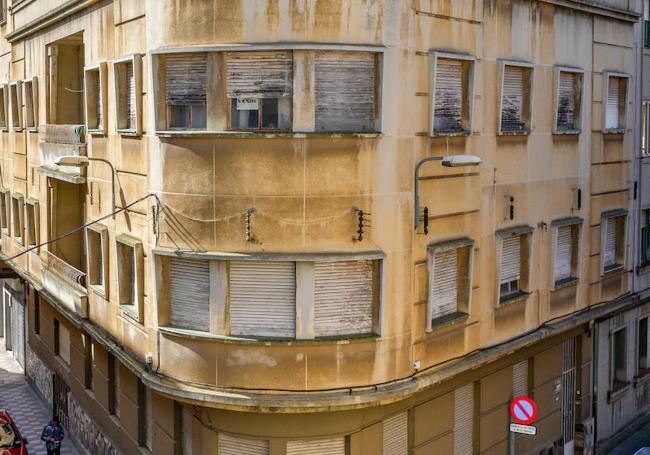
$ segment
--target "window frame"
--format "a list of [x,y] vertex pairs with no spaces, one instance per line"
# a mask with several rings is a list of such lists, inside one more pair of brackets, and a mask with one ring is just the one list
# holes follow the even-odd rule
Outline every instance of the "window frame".
[[11,128],[15,131],[23,131],[23,116],[22,111],[23,107],[22,92],[22,81],[14,81],[9,84],[9,90],[11,113]]
[[0,89],[3,91],[0,94],[0,131],[5,131],[5,132],[9,130],[9,111],[8,107],[9,93],[9,84],[5,83],[0,85]]
[[[584,76],[585,72],[583,69],[569,66],[556,66],[554,71],[555,79],[554,115],[553,132],[555,134],[572,135],[579,135],[582,130],[582,111],[584,96]],[[576,94],[579,98],[579,100],[575,107],[577,107],[578,111],[577,116],[574,111],[574,129],[558,129],[560,85],[561,73],[570,73],[579,78],[579,89]]]
[[[639,267],[645,267],[650,265],[650,206],[646,207],[642,206],[640,210],[639,231]],[[647,229],[646,234],[647,238],[646,240],[648,247],[647,252],[644,252],[643,245],[644,240],[643,229]]]
[[[467,54],[453,53],[435,50],[430,50],[429,55],[429,136],[447,136],[468,135],[472,133],[473,129],[473,114],[475,83],[475,71],[476,57]],[[439,59],[452,60],[460,61],[463,66],[468,65],[466,81],[464,71],[461,77],[462,92],[461,119],[461,124],[466,123],[461,131],[450,131],[442,130],[436,131],[435,127],[436,83]],[[466,108],[467,112],[463,112]]]
[[[627,257],[627,240],[628,218],[628,211],[625,209],[616,209],[603,212],[601,215],[600,234],[600,275],[603,276],[609,273],[619,271],[625,268]],[[607,230],[607,225],[611,219],[620,217],[623,219],[623,233],[622,238],[615,238],[615,264],[611,266],[605,266],[605,250]],[[619,263],[617,258],[621,258]]]
[[645,157],[650,156],[650,100],[643,100],[641,104],[641,127],[640,156]]
[[[533,130],[533,123],[535,84],[535,64],[527,62],[511,60],[500,60],[499,77],[499,105],[497,131],[497,135],[529,135]],[[518,67],[527,72],[527,81],[524,81],[525,86],[524,87],[524,97],[527,97],[527,104],[525,98],[524,103],[528,105],[524,107],[524,111],[522,114],[522,121],[526,127],[519,130],[511,131],[506,131],[502,130],[502,122],[505,76],[506,66]]]
[[[110,287],[108,278],[110,271],[109,240],[108,227],[98,223],[90,225],[86,229],[85,235],[86,249],[87,275],[87,286],[108,300],[109,294]],[[95,235],[99,236],[101,255],[101,263],[95,265],[96,258],[94,257],[95,252],[89,235]],[[102,277],[103,279],[101,284],[94,283],[96,277],[95,273],[97,273],[94,269],[95,267],[102,270]]]
[[[636,347],[636,377],[642,377],[650,374],[650,333],[650,316],[646,315],[638,318],[636,325],[637,344]],[[645,359],[642,359],[640,349],[643,341],[641,338],[641,325],[644,320],[646,325],[645,355]]]
[[[25,213],[24,217],[25,223],[24,230],[25,240],[24,244],[28,247],[37,247],[37,251],[41,248],[37,246],[40,244],[40,204],[38,200],[33,198],[27,198],[24,203]],[[30,225],[33,225],[33,239],[30,232],[31,228]]]
[[[526,299],[530,294],[530,282],[531,266],[533,258],[533,239],[534,227],[525,225],[502,229],[495,232],[496,262],[496,307],[500,307],[507,303],[514,302]],[[504,295],[501,294],[501,260],[503,252],[503,241],[507,238],[516,237],[524,237],[520,250],[520,275],[517,286],[518,290]]]
[[[630,81],[630,75],[625,73],[614,71],[603,71],[604,84],[603,82],[604,89],[602,107],[602,115],[603,119],[602,122],[603,134],[624,134],[627,129],[627,119],[630,90],[629,79]],[[619,125],[615,128],[607,128],[607,117],[606,113],[607,107],[607,102],[610,80],[613,77],[617,77],[625,81],[625,86],[623,108],[622,113],[619,105]]]
[[[628,371],[629,361],[628,363],[627,342],[627,326],[617,328],[610,333],[610,382],[610,392],[615,392],[623,388],[629,384]],[[621,333],[623,333],[623,359],[625,375],[624,379],[622,381],[617,379],[616,368],[616,336]]]
[[[164,125],[163,131],[184,132],[199,132],[210,131],[208,124],[208,114],[213,103],[210,102],[210,82],[212,76],[213,88],[216,84],[220,89],[222,84],[215,82],[220,76],[211,74],[211,70],[214,70],[214,65],[215,58],[214,53],[198,51],[184,52],[168,52],[156,55],[157,85],[160,99],[158,102],[159,109],[162,108],[163,114],[159,115],[159,119]],[[168,59],[172,56],[194,55],[205,56],[206,68],[206,72],[205,115],[205,127],[199,127],[192,126],[192,112],[197,104],[167,104],[167,92],[168,88],[166,82]],[[176,126],[171,126],[172,110],[173,106],[184,106],[189,108],[189,119],[190,125],[186,127]],[[219,96],[219,92],[213,95]]]
[[[115,240],[116,248],[117,270],[118,302],[121,312],[140,323],[144,323],[144,259],[143,246],[140,240],[124,234],[119,234]],[[124,273],[125,262],[127,259],[124,255],[126,249],[129,249],[132,261],[132,274],[133,278],[130,284],[125,280]],[[131,299],[134,298],[135,302]]]
[[[559,289],[579,282],[580,278],[580,269],[582,264],[580,251],[582,250],[583,234],[582,236],[583,219],[578,217],[570,217],[554,220],[551,224],[552,231],[551,254],[551,289]],[[561,280],[557,280],[555,273],[556,273],[557,248],[559,228],[568,227],[572,228],[571,261],[571,276],[567,279]]]
[[[101,62],[96,64],[84,67],[84,84],[85,94],[84,98],[85,120],[87,131],[92,135],[107,135],[107,118],[108,114],[107,97],[107,93],[108,71],[106,62]],[[100,96],[102,111],[102,121],[100,122],[96,117],[95,108],[98,101],[91,98],[91,94],[94,94],[94,83],[97,76],[99,79]],[[95,120],[97,126],[93,128],[90,127],[90,119]],[[136,98],[137,96],[137,87],[136,89]]]
[[27,130],[31,132],[37,132],[39,124],[38,121],[38,76],[34,76],[31,78],[27,79],[22,82],[23,90],[23,97],[25,110],[24,119],[24,125]]
[[[427,315],[426,313],[427,324],[426,331],[430,332],[437,322],[442,322],[459,317],[469,316],[471,312],[472,290],[474,259],[475,241],[469,238],[464,237],[458,239],[443,241],[430,244],[427,248],[427,280],[428,284],[427,301]],[[465,283],[462,282],[461,276],[457,274],[456,278],[459,297],[463,297],[462,301],[457,299],[456,304],[456,311],[451,313],[440,316],[434,319],[432,318],[433,302],[433,290],[435,279],[435,257],[436,253],[445,251],[456,250],[457,255],[461,254],[461,249],[467,249],[467,278]],[[461,289],[464,294],[464,296],[461,295]]]
[[[138,53],[134,53],[112,60],[115,104],[116,113],[115,118],[115,123],[117,134],[139,136],[143,134],[143,115],[142,102],[143,78],[142,55]],[[135,124],[128,128],[120,125],[126,125],[126,108],[128,97],[128,93],[123,86],[121,79],[122,67],[130,63],[132,65],[134,81],[135,115]]]
[[0,231],[2,236],[10,236],[11,234],[12,219],[11,214],[12,206],[11,197],[11,193],[10,189],[6,188],[0,188]]
[[[22,194],[18,193],[13,193],[11,199],[12,204],[11,208],[12,216],[12,231],[15,242],[24,247],[25,243],[24,205],[24,198]],[[20,229],[20,235],[17,236],[16,229]]]

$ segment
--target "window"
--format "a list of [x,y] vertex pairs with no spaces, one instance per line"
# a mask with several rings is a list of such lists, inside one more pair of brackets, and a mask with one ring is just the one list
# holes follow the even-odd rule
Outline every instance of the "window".
[[553,258],[554,281],[554,287],[558,287],[564,284],[577,281],[578,277],[578,263],[579,255],[580,231],[582,220],[575,218],[553,221],[554,259]]
[[648,101],[642,101],[641,124],[641,155],[646,156],[650,155],[649,143],[650,135],[650,102]]
[[601,243],[602,247],[601,260],[601,274],[624,267],[625,259],[625,235],[627,212],[624,210],[616,210],[609,212],[605,212],[602,217],[601,222]]
[[40,242],[40,221],[39,202],[34,199],[28,199],[25,203],[25,246],[32,247],[38,245]]
[[527,295],[530,254],[530,249],[532,233],[532,228],[522,227],[497,232],[497,243],[499,275],[499,302],[502,303]]
[[108,352],[108,413],[120,417],[120,392],[121,390],[119,385],[120,379],[119,362],[112,353]]
[[650,372],[650,364],[648,361],[648,316],[638,320],[637,360],[637,376],[642,376]]
[[91,336],[86,333],[82,333],[82,341],[84,348],[84,388],[92,390],[93,388],[93,375],[94,353],[94,349]]
[[644,47],[650,48],[650,6],[647,0],[643,2],[644,32]]
[[318,133],[322,131],[335,132],[373,132],[379,130],[378,101],[377,91],[378,79],[377,71],[379,59],[377,53],[365,52],[342,52],[325,51],[316,53],[315,62],[315,129]]
[[24,93],[25,115],[25,126],[30,129],[35,129],[38,125],[38,86],[37,77],[33,77],[32,79],[25,80],[23,83]]
[[133,56],[114,62],[115,94],[117,113],[117,131],[126,133],[139,134],[142,132],[141,124],[142,98],[141,100],[142,89],[142,78],[141,57],[138,53]]
[[261,129],[281,130],[291,129],[293,78],[293,60],[291,52],[280,51],[276,52],[226,52],[227,70],[227,95],[230,105],[230,129],[254,130]]
[[124,312],[142,323],[143,313],[143,280],[144,276],[143,269],[143,258],[142,245],[139,241],[123,235],[118,237],[117,244],[117,273],[119,296],[119,302]]
[[[218,440],[219,449],[218,454],[231,455],[245,454],[250,455],[269,455],[269,444],[268,440],[252,439],[247,439],[231,436],[223,433],[219,433]],[[302,452],[306,454],[311,452]]]
[[0,130],[6,130],[8,126],[8,122],[7,118],[8,114],[7,110],[8,98],[8,84],[0,85]]
[[11,195],[8,189],[0,189],[0,224],[3,234],[8,234],[10,230],[10,222],[11,200]]
[[529,133],[531,129],[532,103],[533,73],[533,65],[511,62],[504,62],[502,68],[501,97],[501,103],[499,123],[500,126],[499,130],[500,134]]
[[63,324],[58,320],[54,318],[55,354],[58,355],[66,364],[70,365],[70,334],[69,330],[65,324]]
[[169,284],[170,292],[170,322],[172,326],[186,329],[210,332],[210,261],[171,257],[169,262],[170,274]]
[[287,441],[286,450],[286,455],[299,455],[308,454],[331,455],[345,455],[345,437],[340,437],[338,438],[311,440],[301,440]]
[[37,295],[34,299],[34,325],[33,329],[35,334],[40,334],[40,296]]
[[[106,98],[106,76],[107,72],[105,63],[99,63],[101,64],[89,67],[85,71],[85,97],[86,119],[88,131],[102,133],[106,131],[106,109],[107,105]],[[131,78],[129,83],[135,79]]]
[[21,82],[14,82],[9,85],[10,94],[11,116],[11,124],[14,129],[20,130],[22,127],[22,103]]
[[383,420],[382,444],[383,448],[382,454],[386,455],[403,455],[408,453],[408,412],[403,412]]
[[167,120],[167,124],[170,129],[205,129],[207,122],[206,102],[207,94],[207,53],[193,53],[191,54],[169,54],[164,57],[165,73],[165,93]]
[[650,209],[642,209],[641,212],[641,220],[640,249],[640,258],[641,266],[650,265]]
[[471,455],[473,453],[474,404],[474,384],[470,383],[454,390],[453,442],[454,449],[453,453],[459,455]]
[[624,328],[617,331],[612,334],[612,362],[611,366],[612,382],[612,390],[614,391],[624,386],[628,383],[627,378],[627,374],[626,367],[627,369],[626,352],[627,344],[626,339],[627,329]]
[[626,123],[627,92],[628,80],[628,76],[616,73],[605,73],[605,85],[604,128],[605,132],[612,132],[617,133],[625,131]]
[[88,283],[94,290],[107,297],[108,286],[106,286],[108,271],[108,230],[104,225],[95,224],[88,227],[86,231],[86,243],[88,274],[87,273]]
[[432,69],[430,82],[431,102],[430,110],[433,114],[430,126],[431,135],[466,132],[470,132],[472,128],[473,74],[474,59],[470,57],[434,52],[431,55],[431,65]]
[[431,329],[432,321],[447,317],[452,317],[459,314],[468,314],[470,301],[473,246],[473,242],[467,238],[462,240],[433,245],[428,248],[429,288],[428,303],[429,311],[428,330]]
[[140,378],[137,378],[137,427],[138,445],[141,447],[146,447],[147,443],[147,428],[148,424],[147,417],[147,399],[146,388]]
[[24,245],[24,214],[23,210],[24,200],[21,194],[14,194],[12,198],[12,225],[13,235],[16,240],[19,244]]
[[580,131],[581,127],[581,112],[583,72],[579,70],[564,68],[556,68],[556,114],[555,133],[576,133]]

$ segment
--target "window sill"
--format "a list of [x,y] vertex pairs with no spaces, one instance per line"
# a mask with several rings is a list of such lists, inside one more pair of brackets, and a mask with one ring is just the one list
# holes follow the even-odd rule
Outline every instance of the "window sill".
[[556,281],[555,280],[554,286],[554,290],[564,289],[565,288],[577,286],[578,282],[579,282],[579,278],[575,277],[571,277],[564,279]]
[[227,131],[180,130],[165,130],[156,132],[157,136],[163,138],[266,138],[307,138],[311,137],[320,138],[378,138],[384,136],[380,133],[372,133],[352,132],[348,133],[336,132],[326,133],[328,132],[293,132],[271,131],[243,131],[239,130]]
[[626,130],[625,128],[612,128],[610,129],[605,129],[603,132],[603,134],[608,135],[621,135],[625,134]]
[[504,306],[513,304],[524,301],[530,296],[529,292],[520,291],[509,295],[500,297],[498,307],[502,307]]
[[429,332],[447,326],[452,326],[465,321],[469,318],[469,314],[464,312],[455,312],[447,315],[441,316],[431,320],[431,329],[427,330]]
[[139,315],[137,311],[138,310],[133,309],[131,305],[127,305],[121,304],[119,306],[122,311],[123,314],[127,316],[131,319],[139,323],[141,323]]
[[12,130],[16,132],[22,132],[24,128],[20,127],[12,127]]
[[254,338],[248,338],[214,334],[206,332],[167,326],[161,326],[157,329],[162,333],[175,336],[192,339],[212,341],[219,341],[228,344],[250,344],[265,345],[269,346],[274,345],[283,345],[287,346],[294,345],[304,345],[341,344],[348,344],[355,342],[373,341],[380,338],[378,335],[372,334],[368,335],[333,337],[327,337],[311,339],[272,339],[266,338],[262,339]]
[[[87,129],[87,133],[92,136],[105,136],[105,134],[103,130],[99,129]],[[127,134],[125,131],[125,133],[119,132],[122,134]],[[131,133],[134,134],[135,134],[135,132]]]
[[434,131],[431,135],[431,137],[456,137],[469,136],[473,135],[471,130],[463,130],[461,131]]
[[611,403],[619,399],[625,395],[630,388],[631,384],[628,380],[628,382],[620,383],[613,385],[612,389],[607,393],[608,399],[608,403]]
[[[105,288],[103,285],[96,285],[90,284],[86,287],[94,292],[94,293],[103,298],[106,299],[106,295]],[[128,311],[130,310],[125,310]]]
[[503,136],[527,136],[531,134],[532,130],[530,129],[521,129],[523,130],[504,131],[500,131],[499,130],[498,135]]
[[636,274],[639,275],[645,274],[649,272],[650,272],[650,262],[645,262],[636,267]]
[[604,268],[603,275],[604,276],[620,271],[624,269],[624,265],[620,264],[612,264],[614,265],[607,266]]
[[118,129],[117,132],[119,135],[123,136],[138,137],[142,136],[142,133],[138,132],[135,130],[122,130]]
[[581,134],[581,129],[573,129],[569,130],[555,130],[553,134],[556,135],[571,135],[576,136]]
[[639,387],[650,381],[650,368],[644,368],[646,369],[641,369],[635,377],[633,382],[635,388]]

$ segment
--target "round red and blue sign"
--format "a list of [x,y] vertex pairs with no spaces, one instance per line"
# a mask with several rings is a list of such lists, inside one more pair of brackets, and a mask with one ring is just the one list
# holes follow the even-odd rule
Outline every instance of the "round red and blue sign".
[[537,417],[538,411],[537,407],[533,400],[524,396],[520,396],[513,399],[510,406],[510,413],[513,420],[518,423],[524,425],[529,425],[533,423]]

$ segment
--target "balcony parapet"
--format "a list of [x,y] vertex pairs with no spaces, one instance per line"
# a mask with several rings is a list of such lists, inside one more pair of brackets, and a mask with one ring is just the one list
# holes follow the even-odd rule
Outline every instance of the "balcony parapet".
[[78,270],[53,254],[44,250],[40,255],[43,268],[43,277],[42,279],[43,287],[59,300],[63,305],[83,318],[88,318],[87,291],[85,287],[86,279],[86,274]]
[[85,182],[85,168],[81,167],[67,166],[60,166],[55,163],[57,159],[63,156],[86,156],[87,152],[86,145],[86,133],[84,125],[61,125],[47,124],[42,126],[40,131],[41,135],[40,149],[41,153],[41,161],[42,165],[39,169],[39,173],[51,177],[77,184]]

